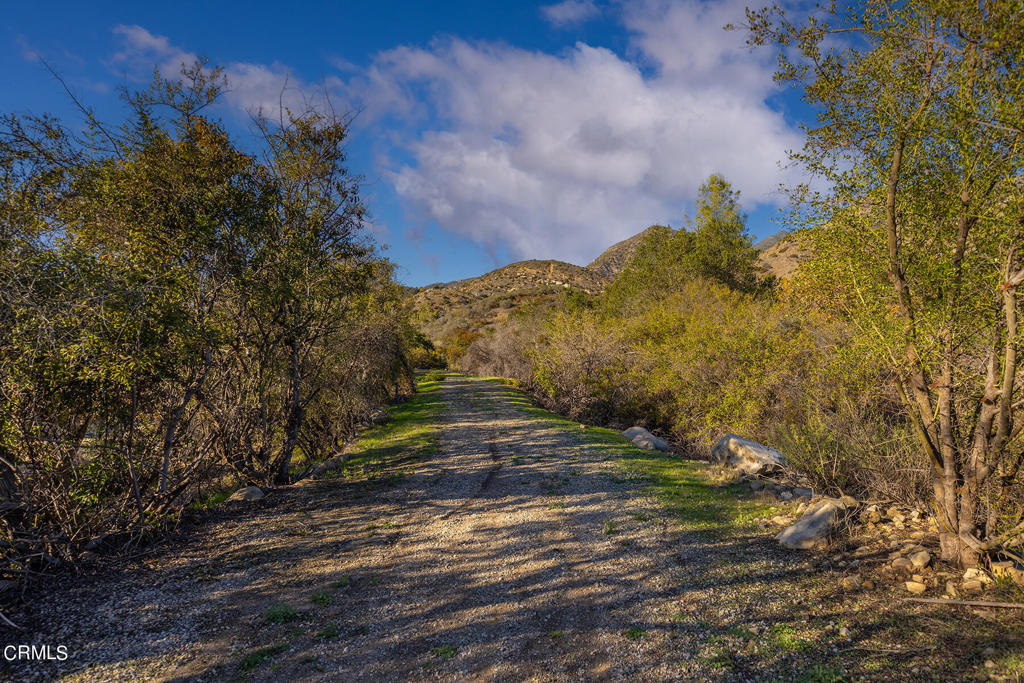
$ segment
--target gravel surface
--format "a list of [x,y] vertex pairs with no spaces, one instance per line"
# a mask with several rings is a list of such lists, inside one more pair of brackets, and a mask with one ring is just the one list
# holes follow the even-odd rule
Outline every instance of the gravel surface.
[[[504,387],[455,375],[441,386],[446,415],[438,452],[399,478],[364,480],[333,479],[273,490],[260,502],[227,504],[213,518],[125,570],[64,580],[14,616],[30,627],[31,635],[16,642],[67,646],[71,656],[64,662],[0,664],[9,680],[417,680],[684,680],[776,678],[805,647],[794,635],[791,647],[779,635],[777,624],[821,619],[821,627],[855,610],[852,602],[835,591],[836,578],[808,572],[807,559],[778,550],[767,535],[736,536],[689,528],[669,519],[642,482],[624,475],[606,448],[588,443],[582,434],[529,417],[507,400]],[[295,608],[272,621],[266,610],[281,604]],[[827,606],[810,607],[827,583]],[[836,650],[836,644],[823,638],[814,647]]]

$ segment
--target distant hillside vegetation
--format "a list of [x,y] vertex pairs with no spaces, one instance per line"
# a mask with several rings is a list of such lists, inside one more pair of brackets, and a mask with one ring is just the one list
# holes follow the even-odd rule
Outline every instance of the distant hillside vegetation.
[[615,244],[607,249],[586,267],[606,279],[611,279],[623,271],[635,255],[639,246],[643,239],[653,228],[649,228]]
[[552,299],[570,289],[591,295],[600,292],[607,283],[607,279],[587,268],[555,260],[529,260],[511,264],[477,277],[448,283],[430,285],[415,292],[412,297],[413,320],[428,338],[438,342],[460,329],[480,333],[497,323],[504,322],[512,311],[525,303]]
[[[449,338],[459,330],[472,334],[482,333],[507,320],[512,312],[525,305],[544,305],[554,303],[567,292],[577,292],[589,295],[599,293],[623,271],[634,257],[641,242],[655,227],[653,226],[611,246],[585,267],[556,260],[530,260],[514,263],[476,277],[452,282],[434,284],[418,289],[408,289],[406,293],[412,309],[412,321],[431,341],[440,342]],[[757,243],[754,247],[762,251],[757,262],[762,270],[782,278],[790,277],[800,262],[806,258],[807,252],[799,247],[791,236],[781,232]]]

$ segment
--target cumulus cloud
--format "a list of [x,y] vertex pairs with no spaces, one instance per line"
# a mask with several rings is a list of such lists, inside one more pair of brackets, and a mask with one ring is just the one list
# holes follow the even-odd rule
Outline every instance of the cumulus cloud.
[[555,4],[542,6],[540,10],[545,19],[555,26],[563,26],[583,23],[600,16],[601,12],[593,0],[565,0]]
[[607,49],[581,43],[559,56],[502,45],[472,44],[456,39],[443,39],[424,49],[403,47],[380,54],[370,71],[372,80],[385,86],[375,93],[378,106],[414,112],[420,119],[431,106],[430,124],[422,131],[422,120],[407,147],[413,161],[393,167],[388,175],[402,197],[445,229],[489,247],[507,246],[519,257],[555,257],[582,263],[592,258],[605,246],[656,222],[679,222],[685,204],[694,198],[698,186],[713,172],[722,173],[742,192],[745,206],[778,203],[779,165],[788,149],[799,146],[799,135],[764,100],[772,93],[771,66],[745,49],[742,35],[721,31],[725,22],[743,20],[743,3],[651,2],[626,7],[623,17],[637,55],[630,61]]
[[[225,66],[228,88],[224,96],[226,103],[248,112],[261,111],[270,115],[276,114],[282,106],[297,111],[324,105],[325,94],[340,85],[339,78],[319,86],[307,83],[296,77],[282,64],[265,65],[234,61]],[[147,78],[155,66],[166,78],[178,75],[183,66],[191,66],[200,56],[172,44],[169,38],[154,34],[139,25],[119,25],[112,30],[121,42],[121,48],[113,57],[111,65],[117,68],[127,69],[130,75],[139,79]]]

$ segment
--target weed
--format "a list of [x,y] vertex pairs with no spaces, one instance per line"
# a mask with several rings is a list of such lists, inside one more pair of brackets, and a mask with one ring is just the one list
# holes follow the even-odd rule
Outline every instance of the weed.
[[337,640],[339,633],[337,626],[332,623],[314,635],[314,639],[321,641],[330,641]]
[[777,624],[771,628],[771,636],[772,640],[780,649],[790,652],[796,652],[805,651],[811,648],[813,644],[809,641],[798,636],[793,628],[784,624]]
[[320,606],[324,606],[328,605],[331,601],[331,596],[328,592],[324,590],[320,590],[313,594],[310,598],[312,602]]
[[623,539],[618,542],[619,545],[623,547],[627,547],[631,546],[632,542],[631,540],[627,539]]
[[566,506],[562,503],[548,503],[547,508],[551,510],[564,509],[565,507]]
[[840,670],[820,664],[818,664],[799,675],[796,680],[800,683],[843,683],[848,680],[846,676]]
[[351,577],[347,576],[343,576],[329,584],[334,588],[344,588],[349,586],[352,581]]
[[639,640],[646,635],[646,631],[639,627],[634,626],[629,628],[626,632],[626,636],[631,639],[635,640]]
[[444,660],[450,659],[456,654],[457,650],[454,646],[448,645],[443,645],[434,648],[430,651],[431,656]]
[[296,609],[286,604],[278,604],[267,608],[264,615],[266,620],[272,623],[281,624],[297,619],[300,615]]
[[239,665],[242,670],[249,672],[254,670],[265,661],[289,649],[289,645],[285,643],[280,643],[261,648],[250,653],[243,658]]
[[721,670],[730,670],[736,668],[736,663],[733,654],[726,650],[719,650],[704,660],[710,668]]
[[606,535],[612,535],[618,532],[617,523],[611,520],[606,520],[604,524],[603,533]]
[[650,517],[643,514],[638,513],[633,515],[633,520],[640,522],[644,522],[649,521]]
[[556,639],[560,638],[564,636],[564,631],[560,630],[551,630],[548,634],[551,639]]

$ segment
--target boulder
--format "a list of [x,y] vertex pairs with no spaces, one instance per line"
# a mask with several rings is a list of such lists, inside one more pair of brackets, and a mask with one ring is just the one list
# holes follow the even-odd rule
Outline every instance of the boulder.
[[777,450],[738,436],[734,434],[726,434],[716,444],[712,450],[712,455],[719,463],[738,468],[747,474],[757,474],[763,471],[778,468],[785,464],[786,460],[785,456]]
[[657,450],[665,452],[669,451],[669,445],[663,440],[655,436],[643,427],[635,426],[624,431],[623,435],[630,439],[634,445],[647,450]]
[[783,546],[793,549],[811,549],[825,543],[833,528],[840,520],[848,508],[841,500],[833,499],[822,499],[810,506],[797,522],[780,532],[775,538]]
[[336,459],[332,458],[315,465],[310,475],[313,479],[318,479],[327,472],[335,470],[339,468],[341,463]]
[[920,550],[912,555],[909,558],[912,563],[914,568],[921,569],[928,566],[932,559],[931,554],[924,550]]
[[906,581],[905,584],[906,589],[910,592],[914,594],[920,594],[924,593],[927,589],[927,585],[923,583],[916,581]]
[[261,489],[255,486],[249,486],[238,490],[231,495],[227,500],[230,501],[252,501],[261,499],[265,495]]

